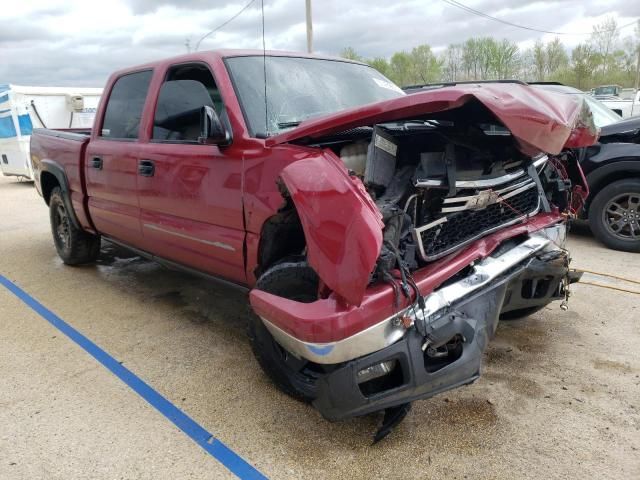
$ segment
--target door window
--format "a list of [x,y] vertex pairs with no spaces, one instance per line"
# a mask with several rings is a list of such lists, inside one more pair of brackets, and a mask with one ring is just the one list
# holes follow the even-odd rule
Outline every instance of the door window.
[[152,139],[156,141],[175,142],[197,142],[200,132],[200,111],[203,106],[213,107],[220,116],[222,108],[222,103],[219,91],[212,75],[207,66],[200,64],[185,64],[172,67],[168,72],[166,79],[160,90],[155,113]]
[[140,122],[148,89],[152,76],[152,71],[148,70],[124,75],[117,79],[112,88],[107,105],[100,135],[104,138],[121,139],[138,139]]

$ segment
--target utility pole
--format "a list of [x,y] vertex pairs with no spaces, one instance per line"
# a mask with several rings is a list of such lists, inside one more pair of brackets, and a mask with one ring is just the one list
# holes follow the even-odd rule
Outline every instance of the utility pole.
[[313,53],[313,30],[312,19],[311,0],[306,0],[306,19],[307,41],[307,49],[308,53]]
[[636,93],[640,87],[640,39],[636,48],[637,50],[636,71],[635,89]]
[[187,50],[187,53],[191,53],[190,40],[190,38],[186,38],[185,41],[185,46]]

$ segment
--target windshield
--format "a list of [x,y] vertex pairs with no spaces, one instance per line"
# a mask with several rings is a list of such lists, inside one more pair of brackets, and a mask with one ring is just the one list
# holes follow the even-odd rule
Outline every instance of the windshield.
[[594,90],[594,95],[601,96],[615,96],[618,94],[618,90],[616,86],[602,86],[600,87],[596,87]]
[[[401,89],[377,71],[369,66],[342,61],[295,57],[258,56],[229,57],[225,61],[229,71],[249,129],[252,136],[262,137],[276,134],[296,126],[302,121],[357,106],[406,95]],[[267,102],[265,102],[265,66],[267,82],[266,89]]]
[[595,125],[599,128],[620,121],[622,117],[596,99],[590,96],[591,95],[581,94],[592,112]]

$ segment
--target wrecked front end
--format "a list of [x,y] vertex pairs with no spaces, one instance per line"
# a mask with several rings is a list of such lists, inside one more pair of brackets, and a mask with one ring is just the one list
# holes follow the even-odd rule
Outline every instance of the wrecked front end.
[[307,260],[323,283],[318,301],[301,303],[257,290],[251,292],[251,305],[278,344],[293,355],[318,365],[316,406],[327,419],[336,420],[401,406],[474,381],[480,375],[481,357],[502,313],[531,311],[555,300],[567,301],[570,282],[568,252],[564,249],[566,219],[575,211],[588,191],[576,160],[565,147],[592,143],[597,135],[581,104],[554,105],[555,97],[536,97],[542,104],[533,109],[528,106],[530,92],[523,86],[509,86],[508,95],[499,98],[499,86],[477,92],[469,89],[397,100],[380,114],[381,108],[359,113],[362,124],[347,118],[335,118],[282,139],[321,149],[323,154],[297,162],[281,171],[285,194],[296,208],[305,235]]

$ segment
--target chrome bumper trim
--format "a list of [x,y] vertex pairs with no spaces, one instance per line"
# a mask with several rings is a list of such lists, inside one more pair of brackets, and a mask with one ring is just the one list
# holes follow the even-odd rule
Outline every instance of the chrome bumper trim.
[[[491,188],[519,178],[527,174],[526,169],[520,169],[518,171],[494,178],[475,180],[459,180],[455,182],[456,189],[479,188]],[[417,179],[414,185],[419,188],[426,188],[441,187],[445,186],[445,181],[438,179]],[[543,155],[536,158],[532,163],[536,169],[544,164],[548,161],[548,156]]]
[[414,318],[431,318],[441,310],[447,308],[469,295],[479,290],[509,270],[523,262],[545,248],[558,249],[563,245],[566,229],[564,225],[556,225],[532,234],[527,240],[497,257],[488,257],[476,263],[472,273],[463,279],[425,296],[426,310],[422,312],[405,309],[365,330],[339,341],[326,343],[315,343],[299,340],[262,317],[263,322],[278,343],[291,353],[319,364],[335,364],[358,358],[382,349],[394,343],[403,337],[406,331],[398,320],[404,313]]

